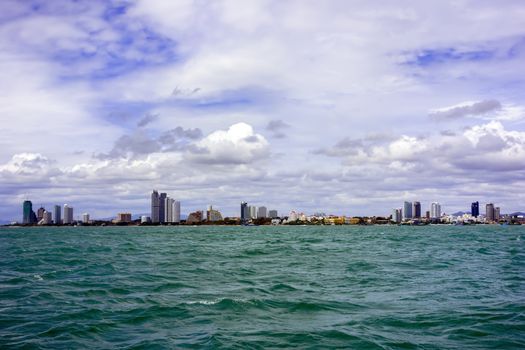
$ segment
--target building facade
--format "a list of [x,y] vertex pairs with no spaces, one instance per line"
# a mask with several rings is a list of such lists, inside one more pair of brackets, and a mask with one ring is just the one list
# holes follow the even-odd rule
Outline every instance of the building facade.
[[408,202],[406,201],[404,202],[403,211],[403,220],[408,220],[413,218],[412,211],[412,202]]
[[495,210],[494,205],[493,203],[490,203],[486,204],[486,212],[485,216],[487,221],[492,222],[495,220]]
[[158,223],[160,222],[160,218],[159,214],[160,210],[160,201],[159,194],[157,190],[153,190],[153,191],[151,195],[151,222],[154,223]]
[[241,202],[240,207],[240,212],[241,224],[246,224],[248,221],[249,214],[248,209],[248,204],[245,202]]
[[268,216],[273,219],[278,218],[278,211],[276,210],[269,210]]
[[55,205],[54,208],[54,213],[53,220],[56,225],[58,225],[62,223],[61,216],[61,208],[59,205]]
[[264,206],[262,206],[258,208],[257,213],[257,218],[266,218],[268,217],[267,212],[267,208]]
[[421,205],[419,201],[415,201],[414,203],[413,201],[413,217],[419,219],[421,218]]
[[432,204],[431,202],[430,215],[431,219],[437,219],[441,218],[441,207],[439,203],[437,202],[433,202]]
[[471,215],[476,218],[479,216],[479,202],[477,201],[472,203],[471,204]]
[[67,204],[65,204],[63,208],[63,223],[66,224],[72,224],[73,222],[73,208],[71,207]]
[[27,200],[23,202],[23,224],[33,224],[37,223],[37,217],[35,213],[32,208],[32,202],[29,200]]

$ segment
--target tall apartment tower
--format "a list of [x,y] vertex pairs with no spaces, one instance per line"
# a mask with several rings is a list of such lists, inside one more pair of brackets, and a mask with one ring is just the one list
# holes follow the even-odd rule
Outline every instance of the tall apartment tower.
[[62,223],[61,216],[61,208],[59,205],[55,205],[54,208],[53,220],[56,225],[60,225]]
[[404,202],[403,213],[403,220],[412,219],[413,215],[412,214],[412,202],[408,202],[406,201]]
[[495,221],[499,221],[501,217],[500,211],[500,207],[495,207],[494,210],[494,219]]
[[63,208],[63,223],[66,224],[72,224],[73,222],[73,208],[71,207],[67,204],[65,204]]
[[171,197],[166,197],[165,200],[165,222],[170,223],[174,222],[173,221],[173,207],[174,199],[170,198]]
[[486,220],[490,222],[495,220],[495,210],[494,205],[493,203],[490,203],[486,204]]
[[441,218],[441,207],[439,203],[437,202],[432,202],[431,205],[430,215],[432,219],[437,219]]
[[165,213],[167,193],[160,193],[159,200],[159,222],[161,223],[165,223],[166,221],[166,217]]
[[258,208],[257,213],[257,218],[266,218],[268,216],[267,212],[267,208],[264,206],[262,206]]
[[246,224],[248,220],[249,216],[248,205],[246,202],[241,202],[240,208],[240,212],[241,224]]
[[160,221],[160,201],[159,194],[157,190],[153,190],[152,194],[151,195],[151,219],[152,223],[159,223]]
[[472,216],[477,218],[479,215],[479,202],[477,201],[472,203],[471,204],[471,214]]
[[28,200],[27,200],[23,202],[23,224],[32,224],[37,223],[37,218],[35,213],[32,209],[32,202]]
[[174,200],[173,205],[173,220],[172,222],[176,223],[180,223],[181,204],[180,201],[178,201]]
[[421,205],[419,201],[415,201],[414,203],[413,201],[413,217],[419,219],[421,218]]

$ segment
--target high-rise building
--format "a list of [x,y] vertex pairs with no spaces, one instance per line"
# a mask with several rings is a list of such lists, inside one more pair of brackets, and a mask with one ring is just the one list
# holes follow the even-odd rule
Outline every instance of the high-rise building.
[[276,218],[278,218],[278,211],[276,210],[269,210],[268,216],[273,219]]
[[132,214],[130,213],[117,213],[117,216],[115,221],[118,223],[131,223],[132,219]]
[[408,202],[406,201],[404,202],[403,211],[403,219],[406,220],[412,219],[413,215],[412,214],[412,202]]
[[392,218],[391,220],[396,223],[400,223],[402,220],[402,209],[393,209],[392,214]]
[[441,207],[439,203],[437,202],[432,202],[431,205],[430,215],[432,219],[440,219],[441,217]]
[[90,222],[90,215],[87,213],[83,213],[82,216],[82,223],[87,224],[91,223]]
[[499,221],[501,217],[500,211],[500,207],[495,207],[494,210],[494,219],[495,221]]
[[41,206],[37,211],[37,222],[39,222],[43,219],[43,215],[45,211],[45,210],[46,209]]
[[180,201],[175,200],[173,203],[173,223],[180,223],[181,208],[181,204]]
[[159,223],[160,221],[160,215],[159,217],[160,211],[160,200],[159,195],[157,190],[153,190],[153,191],[151,195],[151,219],[152,223]]
[[29,200],[25,200],[23,203],[23,224],[33,224],[37,223],[37,218],[35,213],[32,208],[32,202]]
[[477,201],[471,203],[471,214],[472,216],[477,218],[479,215],[479,202]]
[[47,225],[53,224],[52,223],[52,213],[48,211],[44,211],[42,220],[42,224]]
[[256,219],[257,217],[257,207],[255,206],[249,206],[249,217],[252,219]]
[[266,218],[267,216],[267,208],[264,206],[262,206],[258,208],[257,213],[257,218]]
[[421,218],[421,205],[419,201],[415,201],[414,203],[413,201],[413,217],[419,219]]
[[167,194],[165,193],[160,193],[159,200],[159,222],[163,224],[164,223],[166,222],[166,213],[165,211]]
[[485,213],[486,219],[487,221],[492,222],[495,220],[495,214],[494,205],[493,203],[489,203],[487,204],[486,205],[486,215]]
[[65,204],[63,208],[63,223],[66,224],[72,224],[73,222],[73,208],[71,207],[67,204]]
[[212,206],[210,205],[209,205],[207,210],[206,217],[207,221],[210,222],[222,221],[223,219],[222,215],[218,210],[214,210]]
[[165,211],[164,209],[165,215],[165,222],[170,223],[174,222],[173,221],[173,207],[174,199],[170,198],[171,197],[166,197],[164,201],[165,203]]
[[241,224],[246,224],[248,220],[249,217],[248,206],[246,202],[241,202],[240,207],[240,212]]
[[54,218],[53,220],[56,225],[60,225],[62,223],[61,216],[61,207],[59,205],[55,205],[54,208]]

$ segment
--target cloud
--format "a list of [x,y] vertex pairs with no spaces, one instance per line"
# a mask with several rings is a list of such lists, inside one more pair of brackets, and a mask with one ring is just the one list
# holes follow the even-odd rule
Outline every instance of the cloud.
[[143,127],[146,126],[151,123],[158,119],[158,115],[156,115],[148,114],[137,123],[138,128],[139,127]]
[[251,126],[245,123],[238,123],[231,126],[226,130],[220,130],[213,132],[195,144],[198,151],[191,151],[186,154],[187,159],[192,162],[211,164],[247,164],[263,160],[269,156],[269,149],[267,140],[261,134],[256,134]]
[[278,138],[285,138],[286,136],[285,130],[291,127],[289,124],[281,120],[272,120],[270,121],[269,121],[266,127],[266,130],[271,132],[273,137]]
[[111,150],[107,153],[98,154],[94,157],[100,159],[127,158],[131,158],[158,152],[169,152],[182,150],[189,146],[190,142],[202,138],[202,132],[199,128],[189,129],[185,129],[179,126],[173,129],[163,132],[156,136],[152,136],[149,132],[139,128],[131,134],[123,135],[116,140]]
[[453,120],[469,116],[473,116],[486,115],[487,113],[494,112],[499,110],[503,107],[500,102],[496,100],[484,100],[477,102],[466,102],[455,106],[434,110],[429,113],[430,117],[436,120]]

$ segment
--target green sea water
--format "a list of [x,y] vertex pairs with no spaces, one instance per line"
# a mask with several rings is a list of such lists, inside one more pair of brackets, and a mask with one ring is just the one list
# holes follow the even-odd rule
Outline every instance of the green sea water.
[[407,227],[390,226],[296,227],[134,227],[0,228],[0,348],[85,349],[111,348],[148,349],[181,348],[266,349],[273,348],[434,349],[525,349],[525,227],[481,226],[462,227],[446,226]]

